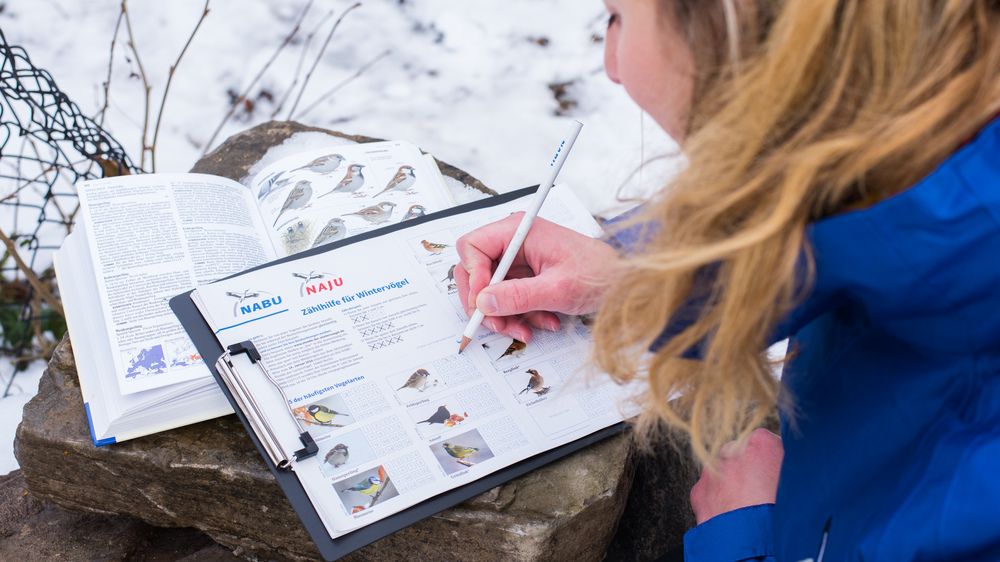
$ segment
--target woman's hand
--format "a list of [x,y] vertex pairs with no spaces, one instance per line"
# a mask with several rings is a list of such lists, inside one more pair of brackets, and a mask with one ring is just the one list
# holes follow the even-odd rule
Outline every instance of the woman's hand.
[[484,323],[488,328],[525,342],[530,341],[532,327],[550,330],[559,330],[559,318],[551,313],[584,314],[596,311],[604,291],[620,270],[621,258],[617,251],[602,241],[593,239],[540,218],[535,220],[504,281],[487,287],[496,268],[524,213],[516,213],[506,218],[478,229],[461,237],[455,245],[461,262],[454,272],[461,302],[470,316],[477,307],[486,315]]
[[745,446],[738,446],[736,442],[727,443],[721,450],[715,473],[704,468],[699,480],[691,490],[690,497],[697,523],[700,524],[720,514],[744,507],[775,502],[779,475],[783,458],[783,449],[781,438],[765,429],[758,429],[751,433]]

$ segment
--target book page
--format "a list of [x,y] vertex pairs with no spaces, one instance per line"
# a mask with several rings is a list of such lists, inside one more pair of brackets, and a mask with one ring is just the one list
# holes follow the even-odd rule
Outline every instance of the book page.
[[277,255],[290,255],[384,226],[415,218],[453,206],[453,201],[432,159],[422,154],[415,145],[400,140],[371,143],[343,145],[309,151],[284,158],[265,168],[251,180],[251,189]]
[[[287,452],[301,448],[294,424],[311,435],[319,445],[319,455],[292,464],[331,536],[338,536],[526,458],[621,421],[612,383],[586,385],[578,375],[589,346],[589,328],[578,318],[562,317],[562,328],[557,332],[536,331],[528,345],[482,328],[463,354],[456,353],[468,318],[459,303],[452,273],[458,258],[453,245],[463,233],[528,207],[530,196],[505,204],[432,221],[315,255],[270,266],[197,289],[192,296],[223,346],[251,339],[280,391],[258,374],[246,374],[255,400]],[[594,237],[602,232],[578,200],[563,186],[555,187],[539,215]]]
[[196,174],[123,176],[79,183],[78,188],[91,261],[95,272],[101,309],[108,325],[108,336],[121,392],[126,395],[211,375],[168,305],[169,298],[193,287],[274,259],[270,244],[257,233],[262,229],[246,187],[225,178]]

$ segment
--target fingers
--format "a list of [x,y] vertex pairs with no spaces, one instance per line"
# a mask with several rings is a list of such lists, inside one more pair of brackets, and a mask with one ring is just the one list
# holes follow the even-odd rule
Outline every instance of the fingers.
[[474,297],[478,295],[481,290],[489,284],[494,270],[494,266],[502,257],[524,213],[516,213],[496,222],[481,227],[470,233],[460,237],[456,244],[456,248],[460,261],[468,275],[468,293]]

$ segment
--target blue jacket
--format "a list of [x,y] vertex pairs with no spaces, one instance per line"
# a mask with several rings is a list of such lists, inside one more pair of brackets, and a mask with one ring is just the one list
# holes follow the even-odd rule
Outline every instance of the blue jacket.
[[808,234],[815,251],[818,278],[807,299],[782,323],[777,338],[788,336],[796,355],[784,369],[782,384],[800,411],[793,422],[782,413],[782,434],[785,451],[776,504],[750,507],[722,514],[689,531],[685,537],[686,561],[731,561],[772,558],[783,561],[822,560],[1000,560],[1000,119],[916,185],[867,209],[844,213],[812,224]]

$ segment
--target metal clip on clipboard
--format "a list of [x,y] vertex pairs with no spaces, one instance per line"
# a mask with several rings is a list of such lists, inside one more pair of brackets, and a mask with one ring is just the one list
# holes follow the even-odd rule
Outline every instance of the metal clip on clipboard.
[[[230,345],[216,363],[217,369],[275,466],[281,469],[291,468],[293,459],[297,462],[316,455],[318,451],[318,446],[292,410],[282,388],[271,375],[252,341],[247,340],[236,344]],[[277,389],[292,421],[299,434],[299,439],[304,447],[290,456],[285,450],[258,403],[243,377],[238,373],[232,360],[233,356],[246,353],[251,363],[257,366],[270,383]]]

